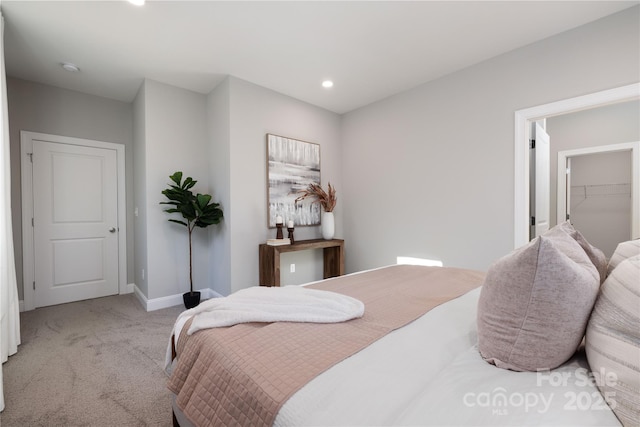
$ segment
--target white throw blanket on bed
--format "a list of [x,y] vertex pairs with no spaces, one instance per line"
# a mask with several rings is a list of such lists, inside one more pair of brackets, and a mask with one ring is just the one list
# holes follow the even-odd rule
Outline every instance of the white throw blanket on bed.
[[341,322],[360,317],[364,314],[364,303],[354,298],[333,292],[305,288],[297,286],[275,287],[265,287],[257,286],[238,291],[228,297],[211,299],[190,310],[184,312],[181,316],[195,316],[187,334],[191,334],[202,329],[231,326],[239,323],[258,322],[276,322],[280,321],[295,322],[330,323]]
[[[285,321],[290,322],[335,323],[362,317],[364,313],[364,303],[354,298],[334,292],[312,289],[299,286],[273,287],[256,286],[244,289],[236,292],[227,297],[209,299],[196,307],[182,312],[176,320],[172,334],[177,342],[183,327],[190,317],[195,317],[187,333],[190,334],[202,329],[230,326],[241,323],[256,322],[272,322]],[[166,352],[165,367],[168,373],[171,365],[171,339]]]

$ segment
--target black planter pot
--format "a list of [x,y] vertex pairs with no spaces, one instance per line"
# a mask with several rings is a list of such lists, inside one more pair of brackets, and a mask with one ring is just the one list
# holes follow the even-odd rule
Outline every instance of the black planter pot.
[[183,298],[185,307],[188,309],[195,307],[200,303],[201,294],[198,290],[193,292],[188,292],[183,294]]

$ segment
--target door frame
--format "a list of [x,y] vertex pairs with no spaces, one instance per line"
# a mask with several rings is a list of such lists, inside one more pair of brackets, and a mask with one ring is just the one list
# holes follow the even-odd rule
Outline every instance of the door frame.
[[579,157],[584,155],[615,152],[626,151],[631,151],[631,157],[631,234],[630,238],[636,238],[640,237],[640,200],[638,195],[640,187],[640,141],[635,142],[621,143],[608,145],[561,151],[558,152],[557,193],[557,223],[563,222],[566,217],[566,191],[567,175],[565,170],[563,174],[559,165],[566,165],[567,158]]
[[550,103],[530,108],[515,111],[514,164],[514,249],[529,242],[529,196],[530,174],[529,165],[530,158],[529,151],[529,130],[532,122],[546,118],[612,104],[640,99],[640,82],[629,85]]
[[125,156],[125,146],[122,144],[33,132],[29,131],[20,131],[21,149],[21,187],[22,211],[23,274],[24,311],[35,309],[35,293],[33,286],[35,275],[34,244],[34,235],[32,223],[34,209],[33,196],[33,166],[31,160],[31,156],[33,152],[33,140],[40,140],[64,144],[116,150],[117,172],[117,190],[118,246],[118,284],[119,294],[128,293],[127,284],[127,262],[126,243],[127,239],[126,214]]
[[568,157],[574,157],[585,156],[589,154],[610,153],[625,151],[631,151],[631,234],[630,238],[635,239],[640,237],[640,184],[640,146],[640,141],[634,142],[624,142],[619,144],[603,145],[592,147],[580,148],[573,150],[558,151],[558,187],[556,208],[556,220],[559,225],[564,220],[567,209],[567,173],[566,168],[559,165],[566,165]]

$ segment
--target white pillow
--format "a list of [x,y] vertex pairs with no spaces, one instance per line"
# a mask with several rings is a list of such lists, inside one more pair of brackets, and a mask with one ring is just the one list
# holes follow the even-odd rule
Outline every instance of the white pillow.
[[616,266],[626,259],[632,257],[636,255],[640,255],[640,239],[631,240],[619,243],[614,253],[609,261],[608,266],[607,273],[610,274]]
[[624,426],[637,426],[640,421],[640,254],[620,262],[611,273],[602,286],[587,327],[586,338],[586,355],[600,391]]

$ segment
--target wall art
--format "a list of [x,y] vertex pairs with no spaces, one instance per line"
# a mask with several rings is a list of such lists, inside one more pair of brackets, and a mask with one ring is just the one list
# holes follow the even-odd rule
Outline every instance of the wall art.
[[271,134],[267,134],[268,182],[268,226],[274,229],[276,222],[276,217],[280,216],[286,225],[290,219],[297,226],[320,225],[321,208],[318,203],[314,203],[310,200],[294,203],[299,191],[304,190],[309,184],[314,183],[320,184],[320,145],[294,139]]

